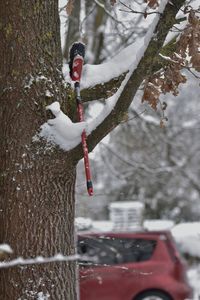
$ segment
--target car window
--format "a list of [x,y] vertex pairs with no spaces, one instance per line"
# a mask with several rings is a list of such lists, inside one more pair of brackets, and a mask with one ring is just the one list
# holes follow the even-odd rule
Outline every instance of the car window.
[[107,265],[122,264],[132,262],[138,262],[145,261],[150,259],[154,251],[156,244],[156,240],[150,240],[139,238],[140,239],[120,238],[98,237],[80,237],[78,244],[78,253],[81,257],[80,261],[86,264]]

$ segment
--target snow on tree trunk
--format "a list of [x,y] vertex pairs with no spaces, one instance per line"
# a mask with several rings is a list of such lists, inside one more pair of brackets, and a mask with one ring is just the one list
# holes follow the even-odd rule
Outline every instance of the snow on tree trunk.
[[[59,36],[59,21],[57,1],[53,0],[43,1],[13,1],[0,1],[0,36],[1,44],[0,67],[0,141],[1,145],[0,150],[0,243],[8,243],[14,251],[12,258],[20,256],[27,258],[41,255],[46,257],[61,253],[65,255],[70,255],[74,253],[74,192],[76,163],[70,153],[66,153],[56,148],[47,147],[46,142],[35,142],[33,138],[42,123],[47,119],[45,106],[56,100],[63,104],[66,98],[61,72],[62,60]],[[17,299],[49,299],[72,300],[76,299],[76,293],[75,282],[76,278],[75,263],[57,262],[40,265],[21,266],[0,270],[0,299],[12,300]]]

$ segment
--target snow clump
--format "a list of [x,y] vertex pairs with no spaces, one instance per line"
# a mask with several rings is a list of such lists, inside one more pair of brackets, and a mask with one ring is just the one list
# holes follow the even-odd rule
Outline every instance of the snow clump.
[[56,101],[46,107],[46,109],[51,111],[55,117],[54,119],[50,119],[45,123],[41,126],[41,131],[39,134],[40,137],[44,138],[49,142],[53,144],[57,145],[62,149],[66,151],[67,151],[73,148],[81,142],[81,135],[84,130],[87,132],[88,125],[87,122],[81,122],[73,123],[68,116],[64,114],[60,108],[60,103]]

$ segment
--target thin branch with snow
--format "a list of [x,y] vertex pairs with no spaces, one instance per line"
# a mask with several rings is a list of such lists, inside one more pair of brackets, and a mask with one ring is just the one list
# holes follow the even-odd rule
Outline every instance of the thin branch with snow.
[[79,255],[75,254],[77,255],[66,256],[62,254],[57,254],[53,256],[45,258],[46,257],[39,256],[32,258],[25,259],[21,257],[19,257],[15,259],[10,261],[6,261],[0,262],[0,269],[5,268],[14,267],[20,265],[27,265],[38,264],[42,264],[56,262],[64,262],[75,261],[79,259]]
[[140,11],[137,11],[131,8],[131,6],[126,4],[121,1],[118,2],[127,9],[129,10],[118,9],[121,11],[128,13],[140,14],[144,16],[145,17],[147,17],[147,15],[155,14],[159,14],[162,15],[162,13],[158,11],[149,12],[145,11],[144,12]]

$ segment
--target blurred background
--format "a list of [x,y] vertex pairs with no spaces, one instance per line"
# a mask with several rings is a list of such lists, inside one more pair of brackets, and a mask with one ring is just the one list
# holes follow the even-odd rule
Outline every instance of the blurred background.
[[[196,300],[200,294],[199,286],[200,278],[200,225],[199,221],[200,213],[200,148],[199,135],[200,127],[199,74],[193,74],[185,69],[184,74],[187,78],[187,82],[180,85],[179,93],[176,97],[169,93],[161,96],[161,101],[167,103],[166,115],[168,120],[164,128],[160,127],[161,112],[152,110],[147,104],[141,102],[143,91],[142,86],[134,98],[125,121],[100,143],[90,155],[90,160],[94,185],[94,196],[89,199],[85,186],[85,179],[83,161],[79,163],[77,175],[76,194],[76,222],[79,230],[87,228],[98,230],[115,230],[119,224],[128,230],[135,226],[155,230],[161,228],[171,230],[190,266],[189,278],[196,289]],[[116,1],[90,0],[75,0],[70,7],[66,0],[60,0],[61,35],[64,61],[68,62],[68,50],[73,42],[80,40],[86,44],[86,64],[98,64],[103,63],[111,59],[123,49],[134,42],[137,48],[137,43],[145,34],[154,16],[153,14],[144,19],[144,14],[135,12],[145,12],[146,5],[143,0],[130,0],[118,1],[116,5],[111,5]],[[99,113],[104,106],[105,100],[101,99],[93,104],[85,105],[87,119]],[[186,18],[181,19],[170,33],[166,40],[173,41],[185,26],[187,22]],[[200,6],[199,0],[189,1],[196,9]],[[133,205],[131,209],[128,205]]]

